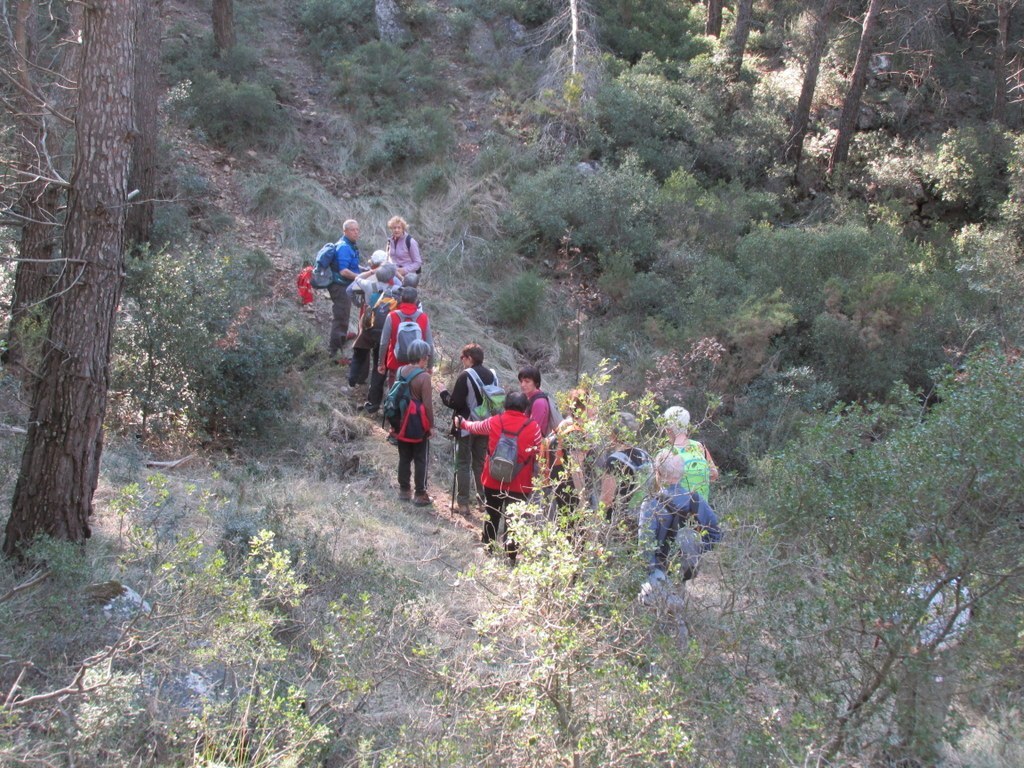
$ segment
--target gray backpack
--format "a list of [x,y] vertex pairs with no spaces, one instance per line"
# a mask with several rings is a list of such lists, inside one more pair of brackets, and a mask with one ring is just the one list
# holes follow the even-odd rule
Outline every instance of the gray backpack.
[[408,358],[410,345],[415,341],[423,340],[422,327],[415,321],[422,315],[422,311],[418,309],[411,315],[406,315],[399,310],[395,310],[396,319],[400,320],[397,329],[394,354],[396,359],[400,362],[416,362]]
[[518,436],[529,423],[527,419],[516,433],[506,431],[502,424],[502,433],[495,447],[490,456],[489,467],[489,473],[493,479],[501,483],[510,483],[523,468],[526,463],[517,461],[519,453],[518,446]]

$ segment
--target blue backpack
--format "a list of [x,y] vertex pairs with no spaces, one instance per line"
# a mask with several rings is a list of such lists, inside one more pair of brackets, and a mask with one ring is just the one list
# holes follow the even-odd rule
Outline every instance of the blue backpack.
[[313,288],[322,289],[328,288],[334,281],[334,274],[330,266],[336,261],[337,253],[335,243],[326,243],[319,251],[314,263],[314,268],[310,279],[310,283]]

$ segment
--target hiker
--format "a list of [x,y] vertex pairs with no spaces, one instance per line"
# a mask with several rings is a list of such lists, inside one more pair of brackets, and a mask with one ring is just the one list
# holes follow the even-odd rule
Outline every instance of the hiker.
[[[471,411],[485,401],[483,387],[497,384],[497,375],[484,365],[484,350],[479,344],[471,343],[464,346],[459,354],[463,370],[457,377],[450,392],[446,389],[441,391],[440,395],[443,403],[454,411],[454,417],[472,420]],[[455,428],[453,419],[453,435],[455,442],[455,503],[452,511],[465,515],[469,514],[472,486],[475,481],[476,494],[473,498],[479,506],[484,503],[484,487],[482,483],[482,474],[487,452],[488,439],[486,435],[474,435],[465,430]]]
[[529,402],[528,416],[539,425],[543,436],[547,436],[551,434],[561,421],[560,415],[550,396],[541,390],[541,374],[538,368],[531,366],[526,366],[520,369],[518,376],[522,393],[526,396]]
[[[402,364],[409,361],[400,358],[408,353],[408,344],[417,337],[426,342],[433,350],[433,343],[429,319],[418,305],[418,293],[415,287],[403,287],[400,291],[398,305],[389,314],[383,326],[379,349],[378,373],[388,376],[388,386],[394,381],[395,373]],[[431,353],[428,369],[433,370],[433,353]]]
[[430,344],[421,340],[414,340],[409,347],[410,362],[400,366],[397,371],[397,377],[408,382],[410,400],[416,404],[409,407],[422,408],[422,437],[419,433],[410,435],[403,433],[405,425],[396,434],[399,457],[397,475],[399,488],[398,497],[403,500],[411,500],[415,506],[426,507],[434,503],[427,491],[427,467],[429,456],[429,440],[434,419],[432,399],[432,386],[429,364],[432,352]]
[[[687,487],[685,476],[686,463],[684,457],[674,452],[667,452],[655,461],[656,478],[661,491],[643,502],[640,509],[639,530],[640,550],[647,565],[648,577],[638,596],[641,603],[649,605],[661,600],[671,609],[681,610],[685,594],[685,582],[695,576],[700,558],[723,538],[716,513],[701,494]],[[668,574],[676,556],[681,562],[681,580],[675,595],[668,582]]]
[[322,264],[318,261],[319,266],[330,268],[333,278],[328,290],[332,303],[332,323],[329,340],[328,351],[330,357],[339,356],[336,362],[342,365],[348,365],[350,360],[341,356],[348,337],[349,318],[351,309],[351,298],[346,289],[360,272],[359,253],[356,243],[361,232],[357,221],[351,219],[344,221],[342,238],[337,242],[336,247],[327,253]]
[[[504,548],[512,565],[516,562],[518,547],[507,531],[506,509],[510,503],[526,501],[531,493],[535,456],[541,441],[540,429],[534,421],[526,415],[530,403],[523,393],[512,392],[506,398],[504,412],[481,421],[467,421],[460,417],[455,417],[455,426],[474,435],[487,435],[488,447],[482,475],[487,516],[485,520],[481,539],[485,547],[491,547],[501,534]],[[514,436],[516,445],[515,449],[514,466],[507,481],[497,480],[492,472],[491,464],[496,461],[495,452],[503,435]]]
[[387,246],[390,259],[396,266],[399,276],[403,278],[410,273],[419,274],[422,268],[422,260],[418,243],[408,232],[407,222],[401,216],[394,216],[388,221],[387,225],[391,233]]
[[376,281],[375,274],[377,269],[388,261],[387,255],[385,251],[378,249],[371,254],[369,264],[365,269],[361,271],[347,288],[352,304],[360,308],[360,320],[365,309],[368,292],[372,292]]
[[598,506],[605,511],[606,519],[614,524],[628,518],[635,522],[644,493],[653,477],[653,460],[647,452],[631,444],[638,432],[638,423],[635,416],[628,412],[618,412],[612,430],[612,443],[609,451],[598,463],[598,467],[604,471],[598,482]]
[[569,414],[544,440],[543,456],[550,464],[547,468],[547,473],[553,492],[554,516],[572,537],[578,536],[586,490],[585,467],[588,463],[588,435],[583,422],[588,414],[586,393],[582,390],[575,390],[569,394]]
[[[372,393],[377,392],[376,403],[378,409],[383,395],[384,376],[378,372],[379,360],[379,348],[383,324],[391,310],[397,305],[397,301],[386,294],[396,286],[395,266],[388,261],[365,273],[356,281],[365,296],[359,319],[359,332],[353,343],[353,352],[348,381],[350,388],[365,383],[370,375],[370,384],[367,404]],[[386,256],[383,251],[377,251],[382,255]]]
[[665,411],[663,418],[667,432],[672,440],[672,448],[661,451],[656,458],[656,463],[662,459],[664,455],[671,451],[683,457],[685,464],[684,480],[689,490],[698,491],[705,500],[710,500],[710,483],[718,480],[720,473],[709,452],[703,444],[689,438],[688,433],[690,422],[690,413],[681,406],[672,406]]

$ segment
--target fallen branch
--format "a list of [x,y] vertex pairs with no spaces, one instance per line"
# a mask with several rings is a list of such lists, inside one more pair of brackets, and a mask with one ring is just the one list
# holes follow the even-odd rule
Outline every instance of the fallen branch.
[[148,468],[153,468],[174,469],[195,457],[195,454],[191,454],[187,456],[176,460],[168,461],[147,461],[144,465]]
[[27,429],[11,425],[0,424],[0,432],[5,432],[11,434],[27,434]]
[[27,581],[15,586],[0,597],[0,603],[5,602],[21,592],[29,589],[41,583],[50,577],[51,573],[48,569],[43,571],[35,575]]

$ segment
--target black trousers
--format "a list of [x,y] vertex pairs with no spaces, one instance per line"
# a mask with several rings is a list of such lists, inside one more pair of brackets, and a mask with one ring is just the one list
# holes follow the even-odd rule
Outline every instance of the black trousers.
[[398,446],[399,457],[398,468],[398,483],[401,490],[410,490],[410,479],[414,480],[414,492],[419,493],[426,493],[427,464],[429,455],[429,438],[417,443],[412,443],[399,441]]
[[506,509],[509,504],[528,500],[529,493],[520,492],[511,492],[485,488],[485,507],[487,516],[484,522],[482,540],[485,545],[497,540],[500,534],[504,549],[510,560],[514,564],[518,554],[518,546],[508,534],[507,528]]

